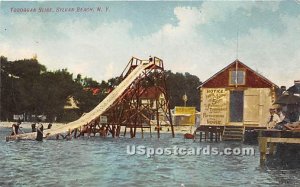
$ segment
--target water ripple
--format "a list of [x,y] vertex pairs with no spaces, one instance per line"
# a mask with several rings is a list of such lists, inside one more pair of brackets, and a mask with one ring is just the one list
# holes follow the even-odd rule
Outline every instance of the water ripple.
[[[279,185],[296,186],[300,184],[300,169],[289,170],[283,169],[259,168],[259,154],[251,157],[233,156],[210,156],[206,155],[190,156],[162,155],[149,158],[145,156],[130,156],[126,154],[127,145],[142,145],[155,148],[160,147],[187,146],[191,146],[195,147],[200,146],[204,147],[208,145],[223,148],[225,147],[246,146],[234,143],[203,143],[189,141],[178,138],[170,139],[168,134],[164,136],[159,140],[156,138],[135,139],[125,138],[114,139],[110,138],[102,139],[98,137],[86,138],[69,141],[55,141],[47,140],[43,142],[28,141],[12,142],[7,142],[3,141],[6,131],[0,131],[0,164],[2,169],[0,171],[0,186],[115,186],[160,186],[164,184],[168,186],[181,186],[181,184],[188,186],[254,186]],[[257,150],[258,146],[253,146]]]

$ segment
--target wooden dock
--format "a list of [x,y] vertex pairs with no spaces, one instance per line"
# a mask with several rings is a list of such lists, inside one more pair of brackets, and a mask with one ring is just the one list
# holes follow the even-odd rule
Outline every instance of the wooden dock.
[[[251,126],[243,126],[237,125],[239,126],[229,125],[199,125],[201,126],[197,128],[194,133],[195,139],[199,139],[201,143],[201,141],[216,141],[214,142],[223,141],[235,141],[240,142],[247,141],[247,143],[252,142],[257,142],[258,136],[258,130],[265,130],[266,128],[267,127]],[[250,132],[249,134],[244,134],[246,133],[244,132]],[[245,137],[246,135],[247,135],[246,140]]]
[[268,157],[268,155],[274,155],[276,151],[278,143],[279,144],[283,144],[300,145],[300,131],[291,131],[287,130],[285,131],[273,129],[268,129],[270,130],[258,130],[259,134],[258,140],[259,144],[260,158],[260,163],[261,165],[265,164],[266,161]]
[[200,142],[203,140],[205,141],[209,141],[213,142],[213,141],[217,142],[222,140],[223,130],[224,132],[224,126],[208,126],[202,125],[195,130],[194,135],[195,139],[195,141],[198,137]]

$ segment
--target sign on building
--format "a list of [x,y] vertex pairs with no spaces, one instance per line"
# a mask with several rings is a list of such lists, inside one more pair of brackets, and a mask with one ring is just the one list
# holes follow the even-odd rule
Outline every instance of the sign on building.
[[108,120],[107,121],[107,116],[100,116],[100,123],[102,124],[106,124]]
[[202,89],[202,104],[201,112],[202,110],[201,124],[214,125],[223,125],[226,123],[227,111],[227,102],[228,94],[225,88],[215,88],[211,89],[205,88],[206,89]]

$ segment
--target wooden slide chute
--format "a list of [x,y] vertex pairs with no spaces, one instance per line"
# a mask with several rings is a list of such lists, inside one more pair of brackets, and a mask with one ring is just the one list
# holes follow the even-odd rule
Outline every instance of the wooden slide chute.
[[[128,95],[128,90],[132,90],[136,87],[141,87],[139,86],[135,86],[140,84],[141,80],[145,80],[145,77],[149,76],[151,72],[159,70],[162,74],[164,73],[162,60],[156,57],[151,58],[148,60],[141,60],[133,57],[129,62],[127,66],[123,72],[121,76],[123,79],[121,83],[100,103],[91,111],[87,113],[81,117],[77,120],[55,128],[45,130],[43,134],[46,139],[58,139],[61,134],[63,138],[65,135],[70,136],[70,134],[75,133],[73,137],[76,137],[76,134],[82,132],[85,127],[89,126],[90,129],[95,128],[97,122],[99,127],[99,117],[104,114],[110,111],[114,111],[123,102],[126,95]],[[36,137],[36,133],[27,133],[23,134],[19,134],[14,136],[10,136],[6,137],[6,141],[13,140],[34,140]],[[173,127],[171,118],[169,122],[171,125],[172,133],[174,137]],[[163,92],[168,100],[167,92],[165,90],[165,84],[164,87]],[[170,110],[168,109],[167,113],[169,113],[168,115],[170,118]],[[114,124],[111,128],[115,128]],[[159,121],[157,121],[158,125],[159,127]],[[168,107],[168,101],[166,106]],[[165,79],[163,82],[165,83]],[[125,117],[128,118],[128,116]]]

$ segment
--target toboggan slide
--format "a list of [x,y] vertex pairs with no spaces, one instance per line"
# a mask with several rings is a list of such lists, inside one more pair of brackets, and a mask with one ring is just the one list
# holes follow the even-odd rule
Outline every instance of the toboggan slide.
[[[122,94],[131,84],[135,79],[139,77],[139,75],[143,73],[144,70],[153,65],[154,65],[154,62],[150,62],[148,63],[142,63],[140,64],[134,69],[130,73],[109,95],[99,104],[91,111],[87,113],[81,117],[77,120],[58,127],[46,130],[43,133],[46,139],[52,137],[53,137],[59,134],[62,134],[74,129],[79,128],[84,125],[90,122],[94,119],[103,114]],[[36,138],[36,133],[34,132],[35,133],[31,133],[19,134],[14,136],[10,136],[6,137],[6,141],[13,140],[35,140]]]

